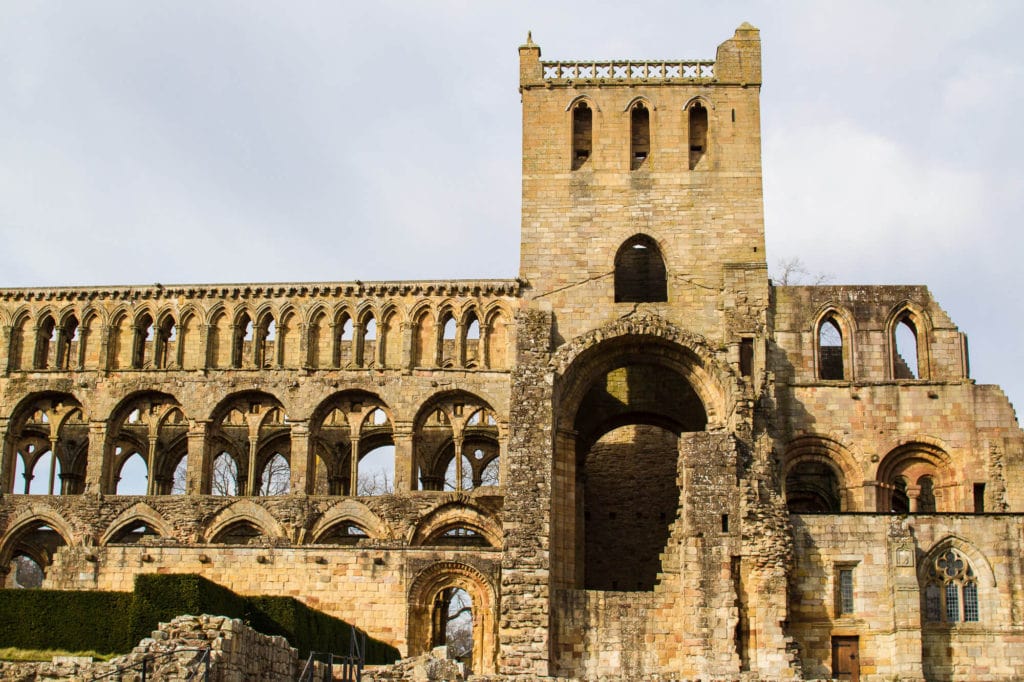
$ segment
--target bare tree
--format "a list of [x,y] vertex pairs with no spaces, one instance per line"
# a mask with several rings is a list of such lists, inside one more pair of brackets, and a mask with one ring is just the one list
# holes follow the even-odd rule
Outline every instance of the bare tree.
[[446,641],[449,657],[466,661],[471,657],[473,646],[473,625],[472,602],[470,596],[460,588],[452,588],[446,619]]
[[262,473],[259,491],[259,495],[264,496],[283,495],[288,493],[290,489],[290,468],[288,462],[281,454],[277,453],[267,463]]
[[776,261],[776,267],[771,279],[778,285],[822,285],[830,283],[833,278],[833,274],[821,272],[812,273],[798,256],[789,258],[781,258]]
[[376,495],[389,494],[394,491],[394,487],[392,478],[387,470],[377,470],[364,473],[360,470],[356,493],[360,496],[372,496]]

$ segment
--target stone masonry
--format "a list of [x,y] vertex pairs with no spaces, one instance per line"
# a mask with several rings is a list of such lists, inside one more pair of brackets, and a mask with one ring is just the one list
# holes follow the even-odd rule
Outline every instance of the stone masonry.
[[[472,651],[463,657],[468,673],[514,679],[747,680],[1014,680],[1024,666],[1024,434],[1004,393],[970,380],[966,338],[924,286],[780,286],[767,277],[761,173],[759,32],[745,23],[707,60],[545,62],[532,39],[519,48],[523,126],[521,267],[517,280],[307,283],[0,289],[0,564],[11,587],[28,561],[43,571],[45,588],[128,590],[138,573],[195,572],[243,594],[289,595],[352,623],[411,657],[427,655],[452,637],[453,604],[470,604]],[[127,494],[130,467],[146,472],[145,488]]]

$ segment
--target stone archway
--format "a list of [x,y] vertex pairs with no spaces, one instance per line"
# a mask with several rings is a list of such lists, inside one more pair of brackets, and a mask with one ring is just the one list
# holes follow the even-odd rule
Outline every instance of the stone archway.
[[556,425],[554,487],[561,492],[553,501],[552,526],[552,569],[555,587],[624,591],[653,591],[661,568],[661,559],[678,512],[681,489],[678,475],[685,433],[704,431],[725,413],[717,368],[703,341],[656,319],[632,319],[570,344],[572,358],[555,357],[562,370],[556,381]]
[[497,624],[498,602],[496,593],[491,581],[479,570],[469,565],[458,562],[440,562],[427,567],[416,576],[409,593],[408,646],[410,656],[420,655],[430,650],[439,639],[438,628],[442,626],[437,617],[437,608],[445,592],[455,589],[463,590],[469,596],[472,606],[472,621],[473,647],[470,667],[474,674],[495,674],[497,670]]

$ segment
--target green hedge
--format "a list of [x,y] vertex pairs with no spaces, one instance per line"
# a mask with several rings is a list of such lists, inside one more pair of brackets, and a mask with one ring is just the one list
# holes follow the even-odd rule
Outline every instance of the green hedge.
[[129,652],[135,642],[130,633],[126,616],[131,606],[133,597],[132,593],[13,589],[2,589],[0,593],[0,646],[28,649],[56,649],[70,651],[94,651],[102,654]]
[[[125,653],[159,626],[182,614],[210,614],[242,619],[257,631],[267,634],[284,636],[304,659],[311,650],[346,655],[349,651],[351,628],[346,622],[310,608],[294,598],[273,596],[245,597],[195,574],[147,574],[136,576],[134,593],[6,589],[0,591],[0,646],[37,649],[92,650],[101,653]],[[366,637],[366,661],[371,664],[390,663],[399,658],[397,649],[383,642]]]
[[131,640],[136,643],[156,629],[160,622],[168,622],[178,615],[188,614],[192,615],[209,614],[245,619],[248,611],[246,599],[226,588],[194,574],[143,574],[135,577],[134,594],[129,615]]

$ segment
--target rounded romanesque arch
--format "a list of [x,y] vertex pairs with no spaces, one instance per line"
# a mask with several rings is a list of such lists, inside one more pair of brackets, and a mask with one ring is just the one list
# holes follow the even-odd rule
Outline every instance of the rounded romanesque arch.
[[486,546],[494,548],[501,548],[503,535],[500,523],[479,509],[464,502],[454,501],[442,505],[424,515],[414,529],[410,532],[409,541],[410,546],[436,545],[451,546],[467,545],[472,546]]
[[[46,391],[30,394],[20,401],[13,411],[4,436],[1,473],[4,492],[39,494],[76,494],[84,491],[85,481],[86,456],[88,444],[88,423],[79,400],[70,393]],[[20,472],[22,481],[16,480]]]
[[491,579],[478,569],[466,563],[450,561],[433,564],[419,572],[411,583],[408,599],[409,612],[407,641],[410,656],[419,655],[444,642],[444,630],[450,607],[450,595],[452,590],[463,590],[471,599],[473,645],[470,669],[475,674],[493,674],[497,672],[497,617],[499,606],[497,592]]
[[0,576],[3,586],[10,587],[15,571],[12,562],[20,555],[28,557],[42,572],[44,580],[48,567],[53,563],[54,557],[60,548],[74,543],[76,536],[70,523],[57,511],[48,505],[32,504],[14,519],[0,538]]
[[863,486],[863,479],[854,457],[843,444],[827,436],[819,434],[806,434],[793,439],[786,447],[781,470],[787,504],[791,512],[826,512],[857,511],[861,500],[855,492]]
[[345,539],[354,537],[348,526],[355,526],[368,537],[374,539],[390,539],[394,535],[388,525],[362,502],[351,499],[345,499],[328,509],[313,525],[308,534],[312,544],[346,544]]
[[[552,564],[557,584],[567,587],[608,590],[652,590],[662,569],[661,561],[680,502],[679,470],[696,432],[704,431],[727,415],[727,391],[720,388],[732,378],[714,359],[701,338],[686,333],[651,315],[626,319],[567,344],[552,360],[555,370],[555,458],[553,487],[561,492],[552,503]],[[631,556],[630,562],[616,561],[616,556]]]
[[[492,461],[499,460],[502,440],[501,424],[490,402],[475,394],[461,390],[451,390],[435,394],[423,402],[413,422],[413,449],[418,487],[423,490],[467,490],[481,483],[484,469]],[[478,458],[473,455],[478,448],[482,455]]]
[[271,513],[260,505],[250,500],[239,500],[223,509],[211,519],[203,533],[204,541],[211,543],[223,542],[227,536],[234,535],[233,530],[244,525],[256,531],[252,536],[265,536],[269,538],[282,538],[286,537],[283,527]]
[[944,445],[931,439],[919,438],[902,442],[891,449],[879,463],[875,477],[879,487],[877,511],[902,513],[915,512],[955,511],[958,503],[957,484],[953,462]]
[[128,537],[135,535],[153,535],[166,537],[171,534],[170,528],[162,515],[146,503],[139,502],[133,505],[117,516],[109,525],[107,529],[100,538],[100,545],[138,541]]

